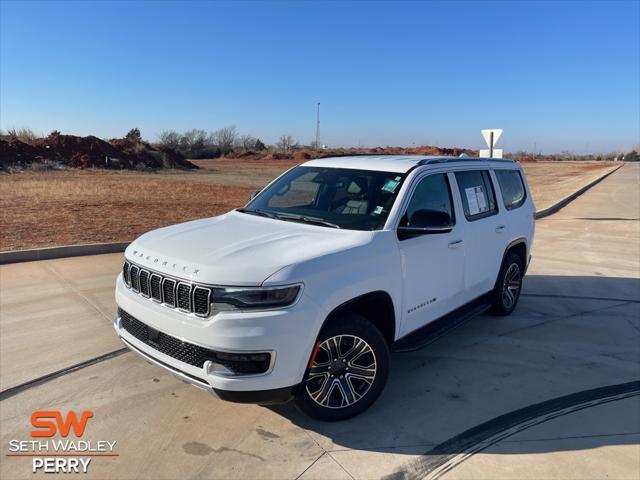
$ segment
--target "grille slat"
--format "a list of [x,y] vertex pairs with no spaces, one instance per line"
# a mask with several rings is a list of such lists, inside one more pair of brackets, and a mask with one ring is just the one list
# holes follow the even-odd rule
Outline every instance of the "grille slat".
[[137,292],[141,291],[139,289],[139,274],[140,270],[137,266],[133,265],[132,265],[130,269],[130,277],[131,287],[133,291]]
[[211,289],[199,286],[195,286],[193,293],[193,310],[196,315],[203,316],[208,316],[210,308],[210,303]]
[[140,293],[146,297],[150,297],[149,284],[149,272],[145,270],[141,270],[139,276],[139,283]]
[[159,302],[163,301],[162,300],[161,283],[162,278],[159,274],[152,274],[150,278],[150,288],[151,298]]
[[163,291],[163,302],[175,309],[176,306],[175,295],[175,289],[176,283],[173,279],[165,278],[162,283]]
[[177,307],[183,310],[187,311],[191,311],[191,285],[184,283],[179,283],[177,289]]
[[126,261],[123,265],[123,278],[125,282],[125,284],[129,287],[131,286],[130,275],[130,264]]

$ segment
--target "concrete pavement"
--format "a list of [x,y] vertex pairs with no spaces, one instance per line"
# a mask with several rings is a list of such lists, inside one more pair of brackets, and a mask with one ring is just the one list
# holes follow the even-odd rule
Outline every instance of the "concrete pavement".
[[[318,423],[300,414],[292,405],[268,408],[226,403],[188,385],[130,353],[69,374],[0,401],[0,437],[5,452],[10,439],[29,439],[29,416],[33,410],[94,410],[85,439],[116,440],[118,457],[93,458],[89,478],[379,478],[386,475],[409,477],[434,458],[438,446],[475,427],[490,424],[493,419],[538,403],[577,392],[640,380],[640,226],[639,165],[627,165],[554,215],[538,222],[532,263],[519,306],[511,317],[478,316],[421,351],[393,356],[389,383],[379,401],[365,414],[343,423]],[[120,347],[109,323],[114,306],[112,282],[121,265],[121,254],[0,266],[0,385],[4,389]],[[463,451],[449,451],[445,471],[426,471],[427,476],[447,478],[638,478],[640,471],[640,397],[635,396],[567,413],[513,434],[460,461]],[[32,477],[29,459],[1,457],[1,478]]]

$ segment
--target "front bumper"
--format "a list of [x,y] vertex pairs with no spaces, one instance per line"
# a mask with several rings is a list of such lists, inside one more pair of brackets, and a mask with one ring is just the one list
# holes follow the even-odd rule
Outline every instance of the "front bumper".
[[255,403],[280,403],[290,399],[303,376],[316,334],[315,327],[316,319],[320,313],[313,303],[300,300],[295,306],[287,309],[258,312],[222,312],[205,319],[174,311],[140,296],[127,289],[119,275],[116,287],[116,302],[120,308],[144,324],[177,340],[210,350],[238,354],[247,353],[268,352],[272,354],[272,363],[265,373],[234,376],[216,371],[207,364],[199,367],[181,361],[138,339],[125,329],[119,316],[114,319],[114,328],[125,345],[149,361],[173,373],[183,380],[213,393],[224,400]]
[[[213,387],[202,378],[187,373],[178,369],[176,366],[166,363],[135,346],[120,335],[121,340],[125,346],[142,357],[149,362],[162,368],[172,373],[185,382],[207,391],[222,400],[240,403],[273,404],[285,403],[291,400],[296,393],[297,385],[276,389],[257,391],[229,391],[218,389]],[[121,320],[119,316],[113,321],[117,331],[120,331],[118,326]]]

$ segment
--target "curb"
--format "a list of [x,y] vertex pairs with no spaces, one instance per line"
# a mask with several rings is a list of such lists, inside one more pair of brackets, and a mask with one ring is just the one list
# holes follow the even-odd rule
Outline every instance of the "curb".
[[119,243],[89,244],[81,245],[75,245],[37,249],[16,251],[0,252],[0,265],[5,264],[26,262],[69,257],[95,255],[122,252],[126,249],[130,242],[121,242]]
[[623,162],[621,165],[604,175],[600,177],[568,196],[556,203],[542,210],[536,212],[535,217],[536,219],[540,219],[548,216],[555,213],[578,197],[579,196],[606,178],[610,175],[617,171],[625,165]]
[[[0,265],[7,264],[61,258],[123,252],[130,242],[122,242],[118,243],[112,243],[77,245],[16,251],[0,252]],[[555,204],[542,210],[536,212],[535,217],[537,219],[543,218],[555,213],[562,208],[595,185],[624,166],[624,163],[618,167],[599,178],[586,185],[577,191],[561,200]]]

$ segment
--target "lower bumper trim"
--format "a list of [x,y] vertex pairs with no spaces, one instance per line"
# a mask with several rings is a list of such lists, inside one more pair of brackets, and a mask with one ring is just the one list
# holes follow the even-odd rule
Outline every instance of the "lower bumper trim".
[[207,383],[205,379],[192,375],[174,367],[152,356],[136,347],[120,336],[123,343],[130,349],[139,354],[148,361],[169,371],[182,380],[195,386],[208,391],[221,400],[238,403],[251,403],[263,405],[278,404],[286,403],[294,397],[297,387],[297,385],[275,389],[256,391],[237,391],[214,389]]
[[214,389],[214,394],[221,399],[226,401],[238,403],[251,403],[263,405],[278,404],[288,403],[294,397],[297,386],[291,386],[282,388],[258,391],[234,391]]

